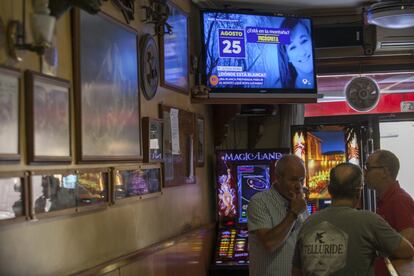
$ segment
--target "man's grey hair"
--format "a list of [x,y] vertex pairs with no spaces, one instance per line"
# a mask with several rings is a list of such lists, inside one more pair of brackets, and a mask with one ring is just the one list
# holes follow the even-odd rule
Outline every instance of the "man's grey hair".
[[284,173],[288,164],[294,160],[296,160],[304,165],[304,164],[303,160],[296,155],[292,154],[286,154],[288,155],[284,155],[276,162],[275,167],[275,174],[278,176],[283,176]]

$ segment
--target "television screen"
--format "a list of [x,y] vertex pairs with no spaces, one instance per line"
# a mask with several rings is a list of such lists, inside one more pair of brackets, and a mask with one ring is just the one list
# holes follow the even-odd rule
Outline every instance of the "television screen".
[[202,12],[204,55],[206,84],[211,90],[210,94],[216,95],[238,93],[244,94],[253,92],[254,94],[263,93],[268,95],[299,94],[303,95],[316,94],[316,83],[312,36],[312,23],[310,18],[287,17],[281,16],[207,11]]

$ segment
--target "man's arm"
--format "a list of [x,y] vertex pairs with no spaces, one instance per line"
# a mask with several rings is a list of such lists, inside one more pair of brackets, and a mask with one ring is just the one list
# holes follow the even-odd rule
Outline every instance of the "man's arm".
[[282,246],[282,245],[288,237],[291,230],[296,220],[296,215],[290,210],[280,224],[271,229],[259,229],[253,232],[258,238],[262,244],[267,250],[271,252],[277,249]]
[[287,213],[285,217],[279,224],[274,227],[270,229],[258,229],[253,232],[258,238],[264,247],[270,252],[280,248],[289,236],[289,234],[293,227],[295,223],[297,218],[306,208],[306,203],[304,199],[302,193],[297,195],[292,195],[291,205],[291,209]]
[[291,270],[292,276],[302,276],[302,265],[303,265],[301,261],[301,242],[300,233],[299,236],[296,242],[295,249],[292,261],[292,272]]
[[414,257],[414,248],[413,246],[406,238],[402,237],[399,245],[394,251],[393,253],[392,253],[394,257],[399,258],[407,259],[412,258]]
[[410,196],[403,197],[399,198],[398,197],[398,201],[394,200],[392,207],[392,214],[396,218],[392,226],[414,246],[414,203]]
[[405,259],[414,257],[414,248],[412,244],[405,238],[400,234],[393,229],[383,218],[375,214],[375,215],[371,217],[376,219],[370,223],[373,228],[378,244],[379,251],[385,253],[385,256],[389,256],[395,258],[401,258]]
[[407,228],[400,231],[399,233],[405,238],[413,245],[414,245],[414,228],[410,228],[412,227],[408,228]]

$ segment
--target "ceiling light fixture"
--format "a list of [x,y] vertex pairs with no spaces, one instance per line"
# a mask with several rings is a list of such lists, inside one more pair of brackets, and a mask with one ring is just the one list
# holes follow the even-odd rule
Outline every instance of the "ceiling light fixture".
[[368,24],[376,25],[384,28],[399,29],[405,28],[414,27],[414,1],[406,1],[386,1],[374,4],[368,7],[366,14],[366,17]]

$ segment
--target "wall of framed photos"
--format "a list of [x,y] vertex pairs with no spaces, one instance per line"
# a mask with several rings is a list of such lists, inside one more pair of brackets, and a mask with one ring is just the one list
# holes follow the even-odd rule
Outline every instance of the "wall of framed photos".
[[[140,249],[193,228],[209,223],[214,219],[209,181],[212,165],[209,161],[213,153],[212,138],[209,131],[212,117],[208,106],[190,104],[190,93],[179,93],[170,87],[159,84],[156,92],[150,100],[143,96],[140,80],[135,84],[139,90],[138,97],[138,110],[123,99],[112,101],[108,108],[115,110],[132,110],[126,116],[131,116],[130,125],[142,132],[141,120],[134,122],[136,115],[159,119],[159,104],[166,105],[190,111],[204,119],[204,144],[202,160],[196,159],[198,165],[194,167],[195,185],[184,185],[165,188],[153,179],[163,179],[162,162],[144,162],[141,139],[138,151],[130,150],[138,148],[133,134],[129,133],[119,137],[128,126],[113,132],[109,139],[121,140],[125,146],[118,156],[113,148],[106,152],[90,151],[86,144],[104,129],[82,129],[78,123],[84,119],[94,118],[83,112],[84,117],[77,117],[80,109],[79,97],[84,97],[86,89],[79,91],[80,80],[77,59],[78,53],[74,50],[73,19],[71,13],[67,12],[57,20],[54,38],[58,64],[53,68],[57,79],[39,77],[41,61],[35,53],[24,52],[20,63],[12,63],[5,49],[0,48],[0,64],[6,64],[20,72],[18,106],[18,136],[15,149],[0,153],[0,184],[6,187],[0,197],[0,202],[9,209],[8,217],[0,221],[0,275],[62,275],[77,272]],[[121,12],[109,1],[103,2],[102,11],[125,30],[130,30],[135,33],[138,40],[146,34],[154,34],[154,25],[141,23],[143,14],[140,7],[148,1],[135,1],[135,19],[127,25]],[[53,100],[66,102],[68,108],[65,112],[57,111],[53,118],[47,118],[41,112],[45,104],[52,109],[48,101],[42,101],[47,95],[50,87],[60,91],[60,96]],[[0,17],[5,25],[9,20],[21,18],[21,1],[6,0],[0,2]],[[49,137],[57,134],[62,144],[36,147],[36,137]],[[174,0],[174,6],[189,15],[192,10],[191,0]],[[189,56],[195,50],[191,34],[197,31],[188,29]],[[48,128],[55,123],[63,127],[60,133],[49,132]],[[26,23],[27,39],[31,41],[30,19]],[[30,18],[32,4],[27,1],[26,17]],[[107,147],[105,136],[96,147]],[[189,88],[194,82],[194,77],[189,69]],[[57,185],[62,188],[60,194],[52,196]],[[102,60],[91,60],[88,65],[95,66]],[[96,104],[105,103],[105,98],[100,98]],[[49,119],[52,123],[44,124],[41,119]],[[43,85],[30,87],[36,81]],[[188,24],[189,28],[195,28],[197,24]],[[103,112],[97,104],[96,112]],[[139,60],[139,46],[137,42],[137,55]],[[112,126],[123,127],[118,125],[112,121]],[[55,146],[64,150],[54,150]],[[36,87],[43,88],[39,93]],[[37,95],[40,105],[35,101]]]

